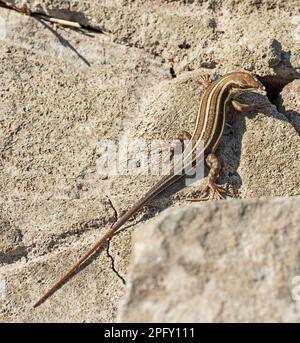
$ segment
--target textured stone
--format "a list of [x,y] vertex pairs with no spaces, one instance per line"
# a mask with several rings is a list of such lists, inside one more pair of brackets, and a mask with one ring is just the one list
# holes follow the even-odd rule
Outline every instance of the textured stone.
[[[6,24],[6,38],[0,41],[0,100],[0,153],[1,159],[0,198],[0,230],[1,240],[0,261],[1,267],[0,276],[6,280],[6,298],[0,307],[0,321],[112,321],[115,316],[116,307],[123,290],[123,283],[112,269],[111,260],[104,251],[95,264],[90,266],[88,274],[73,286],[65,287],[39,309],[33,311],[32,305],[43,292],[74,263],[76,259],[92,245],[103,234],[103,229],[115,221],[114,198],[110,199],[110,189],[114,179],[101,178],[96,171],[97,144],[102,138],[117,139],[120,131],[126,129],[138,108],[138,103],[146,90],[160,80],[171,77],[161,58],[152,56],[138,49],[117,46],[100,33],[86,36],[74,31],[54,30],[31,18],[0,8],[0,13]],[[125,232],[111,242],[110,251],[120,274],[124,275],[130,252],[130,234]],[[101,302],[102,310],[87,308],[84,299],[95,293],[94,303]],[[111,291],[102,291],[108,287]]]
[[285,114],[288,119],[293,125],[298,132],[299,134],[300,132],[300,100],[299,96],[300,92],[300,80],[295,80],[284,87],[282,91],[279,96],[278,103],[279,101],[279,110],[283,113]]
[[300,33],[299,29],[300,13],[299,0],[293,0],[280,2],[276,0],[256,1],[238,1],[226,0],[221,2],[211,1],[200,1],[136,0],[108,0],[99,2],[92,0],[79,1],[75,0],[56,1],[50,0],[7,0],[8,3],[27,6],[33,11],[45,13],[51,16],[78,21],[92,27],[103,29],[112,40],[119,44],[142,49],[152,54],[162,56],[166,62],[173,64],[177,75],[184,70],[192,70],[202,67],[212,68],[219,67],[227,71],[240,67],[246,68],[264,77],[272,83],[279,87],[299,76],[300,68]]
[[286,198],[217,202],[204,205],[166,210],[160,217],[136,231],[133,238],[133,255],[129,273],[129,279],[126,296],[119,311],[119,320],[123,322],[300,322],[300,302],[292,299],[296,293],[295,277],[299,275],[299,245],[300,233],[299,228],[300,216],[299,211],[300,197]]

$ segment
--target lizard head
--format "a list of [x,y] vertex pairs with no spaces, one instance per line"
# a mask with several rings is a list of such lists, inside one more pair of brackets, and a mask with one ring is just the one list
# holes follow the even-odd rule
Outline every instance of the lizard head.
[[256,77],[249,73],[245,72],[236,72],[234,76],[234,81],[235,87],[233,88],[238,88],[243,91],[255,91],[259,90],[264,91],[265,89],[263,85]]

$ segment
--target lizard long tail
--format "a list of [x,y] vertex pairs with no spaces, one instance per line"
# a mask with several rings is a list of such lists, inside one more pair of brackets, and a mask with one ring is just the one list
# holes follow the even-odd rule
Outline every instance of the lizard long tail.
[[46,300],[70,278],[82,265],[85,262],[104,245],[105,245],[110,238],[114,236],[119,228],[133,215],[147,203],[154,198],[165,189],[175,182],[180,179],[184,175],[180,175],[169,174],[162,179],[156,184],[129,210],[122,216],[119,219],[108,231],[86,254],[82,256],[70,270],[57,282],[35,303],[33,307],[35,308],[42,304]]

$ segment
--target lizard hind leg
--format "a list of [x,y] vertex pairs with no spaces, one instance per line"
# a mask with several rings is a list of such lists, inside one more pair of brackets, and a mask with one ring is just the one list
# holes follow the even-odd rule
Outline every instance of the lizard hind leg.
[[220,171],[221,169],[221,165],[215,154],[211,153],[206,157],[206,162],[210,169],[206,182],[198,197],[194,199],[190,199],[190,201],[194,202],[199,201],[216,200],[220,200],[225,198],[226,195],[228,195],[227,191],[224,186],[216,184],[216,180],[219,176]]

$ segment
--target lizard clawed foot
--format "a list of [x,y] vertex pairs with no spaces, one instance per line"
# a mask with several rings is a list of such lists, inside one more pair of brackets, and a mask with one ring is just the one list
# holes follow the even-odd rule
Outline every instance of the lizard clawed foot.
[[201,74],[199,78],[198,82],[205,87],[208,87],[211,83],[212,82],[211,78],[209,74],[205,73],[206,74]]
[[232,104],[235,110],[236,110],[240,112],[244,112],[257,111],[265,109],[268,105],[265,101],[258,101],[254,104],[248,104],[242,103],[236,100],[232,100]]
[[259,101],[255,103],[254,108],[257,110],[262,110],[264,109],[269,105],[265,102],[267,101]]
[[226,186],[219,185],[215,183],[211,182],[208,181],[198,197],[193,199],[188,199],[188,201],[194,202],[212,200],[220,200],[225,199],[226,196],[230,194],[228,192],[225,187]]

